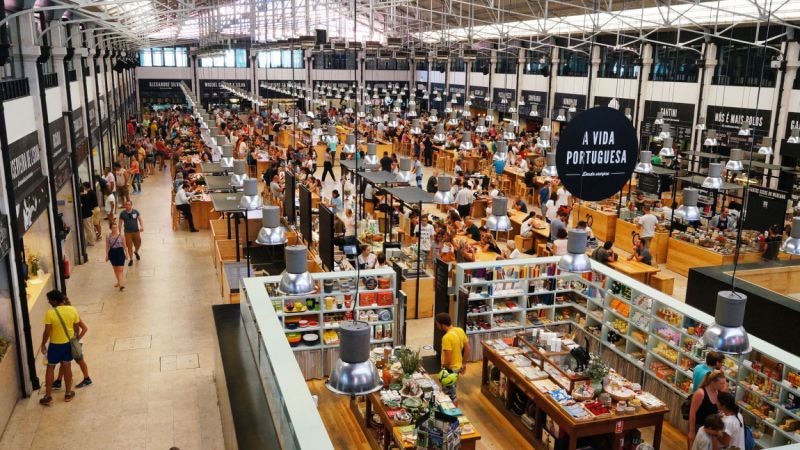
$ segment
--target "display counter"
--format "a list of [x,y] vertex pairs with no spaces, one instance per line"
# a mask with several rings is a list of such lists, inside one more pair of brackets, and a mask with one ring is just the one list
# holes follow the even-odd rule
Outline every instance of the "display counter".
[[570,218],[570,225],[573,227],[577,226],[578,221],[585,220],[589,225],[596,238],[601,242],[617,239],[615,236],[617,224],[617,220],[616,207],[613,211],[609,211],[580,204],[573,206]]
[[217,212],[213,209],[213,205],[209,198],[199,201],[192,201],[190,205],[193,221],[195,228],[203,230],[210,229],[211,225],[210,221],[215,220],[221,217],[221,214]]
[[[617,218],[616,222],[614,238],[613,239],[615,247],[629,253],[633,253],[633,247],[634,235],[638,236],[640,230],[637,224]],[[668,230],[658,231],[658,229],[650,243],[649,248],[655,264],[662,264],[667,262],[669,251],[669,234]],[[592,227],[593,231],[596,227]]]
[[[715,266],[720,266],[734,263],[734,254],[722,254],[711,249],[702,247],[673,237],[669,238],[668,249],[669,258],[667,260],[667,268],[672,271],[686,277],[689,273],[689,269],[698,267]],[[739,256],[739,263],[744,263],[757,262],[761,260],[761,252],[741,252]]]

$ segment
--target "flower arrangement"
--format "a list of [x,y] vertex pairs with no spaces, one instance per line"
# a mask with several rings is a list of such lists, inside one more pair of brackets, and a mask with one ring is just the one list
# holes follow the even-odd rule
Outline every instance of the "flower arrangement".
[[26,252],[28,256],[27,257],[27,262],[29,269],[30,275],[34,277],[38,276],[38,273],[41,267],[40,264],[40,258],[38,254],[31,252]]
[[602,381],[609,372],[609,367],[602,360],[599,355],[593,354],[591,358],[590,362],[585,372],[584,371],[584,376],[591,378],[594,383]]

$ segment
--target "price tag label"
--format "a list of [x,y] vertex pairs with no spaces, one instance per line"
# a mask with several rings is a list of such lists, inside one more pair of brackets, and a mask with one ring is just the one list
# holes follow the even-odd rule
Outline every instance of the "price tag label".
[[620,420],[616,422],[615,427],[615,434],[619,434],[622,433],[623,429],[623,424],[625,423],[621,420]]

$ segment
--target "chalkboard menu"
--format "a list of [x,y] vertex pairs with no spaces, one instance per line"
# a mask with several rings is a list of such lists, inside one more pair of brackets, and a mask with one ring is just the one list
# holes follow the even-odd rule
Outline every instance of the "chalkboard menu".
[[637,174],[638,178],[638,190],[649,194],[658,195],[661,193],[660,184],[660,176],[653,174]]
[[333,241],[334,227],[334,216],[332,212],[326,205],[319,204],[319,255],[323,266],[327,271],[332,271],[334,267],[334,245]]
[[761,136],[768,132],[771,118],[771,111],[741,108],[735,108],[710,105],[707,107],[706,124],[707,128],[736,133],[740,128],[743,121],[747,122],[751,129],[758,131]]
[[748,192],[748,209],[753,214],[748,214],[748,210],[743,212],[744,216],[743,225],[744,229],[764,231],[773,225],[783,226],[789,196],[789,192],[768,189],[756,186],[750,186]]
[[311,193],[306,186],[301,184],[299,188],[299,229],[302,236],[305,241],[310,244],[312,241],[312,213],[311,209],[312,199]]
[[287,219],[287,223],[294,224],[296,220],[295,195],[295,190],[296,188],[294,175],[286,171],[285,176],[285,183],[283,199],[283,209]]

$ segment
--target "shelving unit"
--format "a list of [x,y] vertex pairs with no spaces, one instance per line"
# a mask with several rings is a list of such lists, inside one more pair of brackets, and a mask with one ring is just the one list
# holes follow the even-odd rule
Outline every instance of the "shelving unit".
[[[373,347],[397,345],[399,341],[398,326],[405,319],[397,316],[399,310],[395,293],[396,273],[390,269],[372,269],[374,270],[350,271],[311,274],[318,287],[317,292],[307,295],[283,295],[277,291],[281,276],[257,277],[263,292],[247,292],[242,305],[243,314],[247,313],[251,302],[260,301],[272,305],[279,327],[287,337],[292,334],[300,335],[301,342],[292,348],[305,379],[322,378],[329,375],[339,355],[339,343],[337,330],[340,322],[354,318],[370,323],[372,328],[371,343]],[[318,344],[310,345],[305,344],[303,335],[316,334],[319,338]],[[388,288],[367,288],[368,281],[377,285],[379,279],[388,280]],[[326,286],[326,282],[335,281],[334,286]]]
[[[467,263],[456,264],[455,287],[457,294],[456,323],[464,326],[473,349],[472,360],[483,359],[481,341],[513,336],[516,332],[539,327],[553,327],[581,334],[639,369],[642,385],[660,384],[669,398],[664,398],[671,410],[676,411],[691,389],[693,366],[704,362],[706,353],[700,338],[714,318],[593,260],[591,273],[581,275],[557,271],[558,257]],[[800,435],[793,428],[800,429],[800,358],[750,335],[753,353],[737,358],[726,356],[723,366],[731,389],[742,407],[745,419],[761,436],[759,440],[763,448],[800,442]],[[514,316],[516,327],[498,327],[496,317]],[[508,311],[500,309],[510,301],[519,307]],[[485,306],[483,311],[472,312],[476,304]],[[489,326],[488,330],[477,325],[479,319]],[[686,421],[672,424],[685,429]]]

